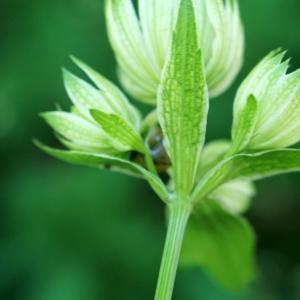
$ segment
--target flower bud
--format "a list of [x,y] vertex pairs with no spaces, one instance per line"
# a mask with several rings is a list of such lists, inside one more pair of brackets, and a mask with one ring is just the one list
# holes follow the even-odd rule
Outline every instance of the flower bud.
[[289,64],[289,60],[283,61],[284,52],[277,50],[267,55],[254,69],[241,85],[236,95],[234,107],[234,128],[241,128],[243,120],[239,117],[247,104],[247,100],[252,94],[257,102],[257,109],[254,126],[246,148],[255,150],[288,147],[296,143],[300,140],[300,69],[288,74],[287,71]]
[[216,201],[226,210],[234,214],[240,214],[245,212],[249,207],[251,203],[252,198],[254,197],[256,192],[254,184],[251,181],[243,179],[237,179],[228,182],[222,185],[212,192],[208,197],[210,199]]
[[[64,81],[67,92],[73,104],[70,112],[57,111],[44,113],[41,115],[46,121],[56,132],[59,140],[69,149],[91,152],[96,152],[116,155],[119,153],[134,150],[124,142],[125,137],[132,140],[132,135],[139,143],[140,116],[138,112],[128,101],[122,92],[113,84],[89,67],[77,59],[73,59],[78,66],[82,69],[95,85],[90,84],[77,77],[68,71],[64,69]],[[126,127],[127,131],[134,134],[129,136],[129,133],[121,139],[122,143],[116,137],[109,134],[111,130],[106,130],[108,125],[114,128],[120,126],[113,131],[117,133],[121,126]],[[101,114],[101,120],[96,121],[91,112]],[[102,120],[105,124],[100,125]]]
[[[106,15],[110,40],[116,55],[119,67],[119,77],[125,89],[136,99],[152,104],[156,103],[157,88],[160,82],[161,73],[167,59],[171,42],[179,5],[179,0],[139,0],[138,4],[139,20],[131,0],[106,0]],[[197,23],[198,43],[203,53],[209,92],[211,97],[217,96],[226,90],[235,78],[241,67],[244,48],[244,39],[237,0],[194,0],[194,9]]]

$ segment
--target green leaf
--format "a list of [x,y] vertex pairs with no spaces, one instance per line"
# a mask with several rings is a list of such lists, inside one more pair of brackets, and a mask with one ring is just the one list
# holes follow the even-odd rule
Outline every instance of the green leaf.
[[123,116],[127,119],[131,121],[131,123],[135,125],[135,127],[139,127],[140,123],[140,116],[138,110],[133,106],[129,102],[127,98],[118,87],[80,60],[72,56],[70,57],[74,62],[94,83],[101,91],[105,93],[106,97],[106,100],[108,104],[116,114]]
[[196,170],[199,162],[199,157],[205,138],[206,125],[209,102],[204,70],[202,54],[197,43],[197,37],[196,24],[193,4],[191,0],[181,1],[175,32],[173,38],[170,56],[162,76],[162,82],[159,89],[158,100],[158,109],[159,121],[164,132],[166,148],[171,159],[174,177],[174,183],[176,191],[180,196],[184,197],[189,194],[194,184]]
[[74,104],[81,114],[90,119],[89,110],[92,109],[97,109],[108,112],[113,112],[106,98],[105,94],[83,80],[74,75],[66,69],[63,69],[63,74],[65,87],[68,94],[73,104]]
[[89,122],[81,117],[71,113],[59,111],[54,112],[50,112],[42,113],[41,115],[50,126],[61,136],[72,142],[88,149],[103,149],[111,146],[111,142],[105,135],[101,128],[99,128],[95,125],[93,123]]
[[116,147],[122,151],[135,150],[141,153],[145,153],[145,148],[141,137],[132,126],[119,116],[114,114],[108,114],[104,112],[96,110],[91,110],[90,113],[93,118],[102,128],[114,141],[120,147]]
[[251,180],[256,180],[276,175],[300,171],[300,150],[296,149],[284,149],[280,150],[274,150],[251,154],[239,154],[228,158],[219,163],[217,166],[212,169],[200,180],[195,189],[192,197],[194,201],[198,201],[204,198],[211,192],[224,183],[237,178],[245,178]]
[[128,91],[132,95],[139,100],[143,100],[151,104],[155,104],[155,98],[160,76],[160,70],[156,68],[150,56],[149,60],[149,49],[146,44],[136,12],[132,0],[105,0],[105,12],[107,23],[108,35],[118,61],[120,67],[119,72],[120,72],[119,76],[123,85]]
[[231,153],[236,153],[246,149],[254,133],[257,120],[257,112],[258,107],[256,98],[252,95],[250,95],[247,100],[246,106],[244,108],[240,113],[235,121],[233,125],[232,136],[233,145],[232,146]]
[[242,289],[255,278],[256,269],[254,259],[255,237],[253,230],[245,219],[229,213],[220,207],[217,203],[210,202],[202,205],[197,213],[192,215],[187,227],[181,257],[181,266],[198,266],[202,267],[218,281],[225,288],[236,290]]
[[157,194],[163,202],[168,202],[169,198],[168,192],[164,184],[159,178],[140,166],[127,160],[117,157],[103,154],[95,153],[91,153],[80,151],[70,151],[55,149],[47,146],[37,140],[33,140],[34,144],[40,149],[49,155],[63,161],[73,164],[78,165],[82,165],[101,168],[106,168],[114,170],[121,172],[129,173],[146,179],[152,188]]

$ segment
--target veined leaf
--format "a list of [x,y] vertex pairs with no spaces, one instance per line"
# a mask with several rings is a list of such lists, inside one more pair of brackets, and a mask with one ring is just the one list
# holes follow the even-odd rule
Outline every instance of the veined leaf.
[[124,117],[132,122],[136,126],[134,127],[139,127],[140,123],[140,116],[138,110],[133,106],[129,102],[127,98],[121,91],[118,87],[80,60],[72,56],[70,57],[74,62],[94,83],[99,89],[99,90],[104,92],[106,96],[107,103],[115,113],[119,115]]
[[243,218],[229,213],[220,207],[217,203],[210,202],[202,205],[196,213],[192,215],[188,224],[183,245],[181,257],[181,266],[198,266],[202,267],[218,281],[223,286],[230,289],[238,290],[243,288],[254,279],[256,271],[254,259],[255,237],[254,233],[247,221]]
[[283,149],[279,150],[274,150],[251,154],[241,154],[235,155],[224,160],[211,170],[200,180],[195,189],[192,197],[196,202],[206,197],[211,192],[222,184],[237,178],[245,178],[251,180],[257,180],[263,178],[286,173],[300,171],[300,150],[296,149]]
[[149,52],[152,57],[158,68],[162,69],[164,65],[166,57],[172,36],[172,32],[176,18],[177,13],[179,4],[179,0],[138,0],[138,9],[141,25],[143,32],[145,43],[150,50]]
[[203,60],[201,51],[198,46],[195,16],[192,0],[181,1],[175,32],[173,38],[170,56],[164,70],[158,96],[158,109],[159,121],[164,132],[166,148],[171,159],[174,177],[174,183],[176,191],[179,195],[184,197],[189,194],[194,184],[196,171],[199,161],[199,157],[205,138],[206,125],[209,102],[208,97],[207,86],[205,80]]
[[248,145],[254,133],[257,119],[257,103],[256,98],[252,95],[250,95],[247,100],[246,106],[240,113],[235,121],[233,125],[232,135],[232,139],[233,143],[231,151],[232,153],[236,153],[241,151],[245,149]]
[[[121,81],[127,86],[134,87],[135,91],[146,90],[141,94],[146,97],[155,98],[155,93],[159,79],[159,70],[157,70],[147,55],[148,51],[147,46],[145,43],[139,22],[133,4],[131,0],[105,0],[105,8],[108,32],[109,38],[116,55],[121,71]],[[135,96],[141,95],[139,92]]]
[[135,129],[123,119],[119,116],[114,114],[108,114],[104,112],[96,110],[91,110],[90,112],[93,118],[102,128],[114,141],[119,147],[121,151],[135,150],[141,153],[145,153],[145,148],[142,139]]
[[48,154],[58,159],[72,164],[79,165],[84,165],[101,168],[106,168],[132,174],[146,179],[152,188],[157,194],[163,202],[168,202],[169,198],[168,192],[164,184],[159,178],[140,166],[125,159],[113,156],[103,154],[95,153],[91,153],[80,151],[69,151],[56,149],[49,147],[38,141],[34,139],[34,144],[43,151]]
[[87,121],[81,117],[71,113],[59,111],[54,112],[50,112],[42,113],[41,115],[50,126],[60,135],[71,141],[83,146],[95,148],[106,148],[111,145],[110,140],[106,137],[104,132],[99,128],[95,125]]
[[65,88],[73,104],[74,104],[81,114],[90,119],[89,110],[92,109],[97,109],[108,112],[112,112],[111,108],[108,104],[105,94],[83,80],[74,75],[69,71],[64,69],[63,72]]

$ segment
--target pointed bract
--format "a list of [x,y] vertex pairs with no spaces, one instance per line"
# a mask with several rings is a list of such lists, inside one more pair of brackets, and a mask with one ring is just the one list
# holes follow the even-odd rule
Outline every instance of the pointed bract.
[[145,148],[141,137],[138,132],[136,132],[134,128],[123,119],[119,116],[114,114],[109,114],[96,110],[91,110],[90,112],[95,121],[99,124],[104,131],[111,137],[114,142],[115,147],[121,151],[125,151],[134,150],[139,152],[143,154],[145,153]]
[[[169,58],[162,77],[162,82],[158,96],[158,111],[159,121],[164,133],[165,141],[165,145],[171,159],[175,188],[177,193],[182,196],[187,196],[193,187],[200,154],[205,138],[207,117],[209,101],[205,79],[202,53],[198,47],[195,17],[193,4],[191,0],[183,0],[181,3]],[[200,68],[195,68],[196,64]]]

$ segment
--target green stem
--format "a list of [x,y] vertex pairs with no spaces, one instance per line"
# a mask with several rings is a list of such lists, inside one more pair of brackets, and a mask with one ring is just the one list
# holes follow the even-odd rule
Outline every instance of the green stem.
[[146,165],[149,171],[153,173],[154,174],[159,177],[159,176],[154,163],[150,153],[148,149],[146,149],[145,156]]
[[186,227],[190,214],[190,207],[185,203],[174,203],[169,206],[169,218],[167,234],[164,249],[160,270],[155,296],[155,300],[170,300],[172,296],[180,254],[185,231]]

